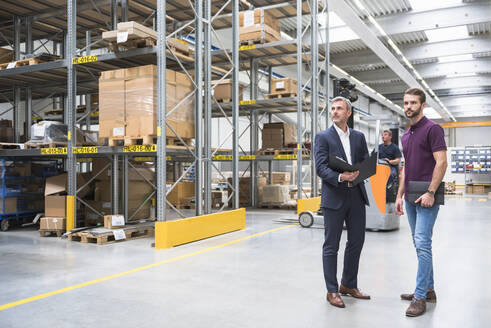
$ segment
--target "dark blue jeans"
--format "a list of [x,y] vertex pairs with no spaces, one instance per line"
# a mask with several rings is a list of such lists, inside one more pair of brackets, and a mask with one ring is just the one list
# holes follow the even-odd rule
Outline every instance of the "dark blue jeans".
[[435,205],[431,207],[422,207],[418,204],[413,204],[407,201],[406,200],[405,205],[414,245],[416,249],[418,260],[418,266],[415,293],[414,291],[414,296],[419,299],[425,299],[427,290],[430,289],[434,289],[433,265],[432,258],[432,237],[433,229],[439,209],[439,205]]

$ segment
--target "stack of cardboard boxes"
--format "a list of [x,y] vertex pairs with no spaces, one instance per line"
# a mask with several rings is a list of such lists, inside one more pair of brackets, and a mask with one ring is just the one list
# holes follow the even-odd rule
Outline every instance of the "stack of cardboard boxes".
[[254,9],[256,10],[251,10],[240,12],[239,17],[239,25],[240,41],[245,42],[250,41],[263,43],[268,42],[272,42],[281,40],[280,26],[280,22],[276,19],[268,12],[263,9]]
[[[143,66],[102,72],[99,82],[99,138],[132,137],[157,136],[157,66],[153,65]],[[191,93],[193,89],[191,80],[185,74],[166,69],[166,91],[167,113]],[[194,97],[190,96],[174,111],[167,117],[167,121],[182,138],[194,138]],[[168,137],[177,137],[168,127],[165,132]]]
[[[212,81],[212,86],[214,86],[213,93],[215,99],[220,102],[228,102],[232,101],[232,79],[225,79],[221,81],[215,80],[217,81]],[[239,84],[239,101],[243,99],[243,85]]]
[[262,134],[262,148],[272,148],[277,149],[286,147],[291,144],[296,144],[296,126],[282,122],[278,123],[265,123],[263,127]]
[[282,78],[274,79],[272,82],[272,95],[287,94],[296,94],[297,92],[297,81],[289,77],[285,77],[287,78]]
[[13,131],[12,121],[10,120],[2,120],[4,119],[0,120],[0,142],[13,142],[14,130]]

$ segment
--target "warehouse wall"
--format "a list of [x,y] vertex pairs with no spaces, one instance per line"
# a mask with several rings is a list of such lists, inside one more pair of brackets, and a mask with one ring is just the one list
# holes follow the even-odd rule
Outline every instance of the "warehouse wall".
[[455,143],[456,141],[455,147],[462,147],[472,145],[481,145],[486,146],[491,145],[491,127],[469,127],[455,128]]

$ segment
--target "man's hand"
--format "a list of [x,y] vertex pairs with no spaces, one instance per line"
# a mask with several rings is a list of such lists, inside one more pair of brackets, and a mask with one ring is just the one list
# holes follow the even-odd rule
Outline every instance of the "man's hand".
[[402,197],[397,197],[395,205],[396,215],[402,215],[404,214],[403,207],[403,201]]
[[346,181],[351,182],[355,180],[358,176],[359,175],[359,171],[349,172],[347,171],[341,174],[341,181]]
[[435,201],[434,196],[427,192],[426,192],[415,201],[415,203],[421,203],[419,204],[423,207],[432,207]]

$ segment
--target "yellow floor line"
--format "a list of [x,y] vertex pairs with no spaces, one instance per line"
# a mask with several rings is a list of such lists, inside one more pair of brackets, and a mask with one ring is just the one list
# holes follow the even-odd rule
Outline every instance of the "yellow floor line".
[[173,262],[220,248],[253,238],[257,237],[276,231],[299,225],[297,223],[269,230],[248,236],[228,242],[208,248],[202,250],[172,258],[130,270],[96,279],[57,290],[45,293],[28,298],[5,304],[0,306],[0,311],[38,300],[73,290],[92,285],[134,273],[154,267]]
[[481,198],[477,201],[481,202],[485,202],[488,200],[484,198]]
[[465,201],[472,201],[472,198],[465,198]]

